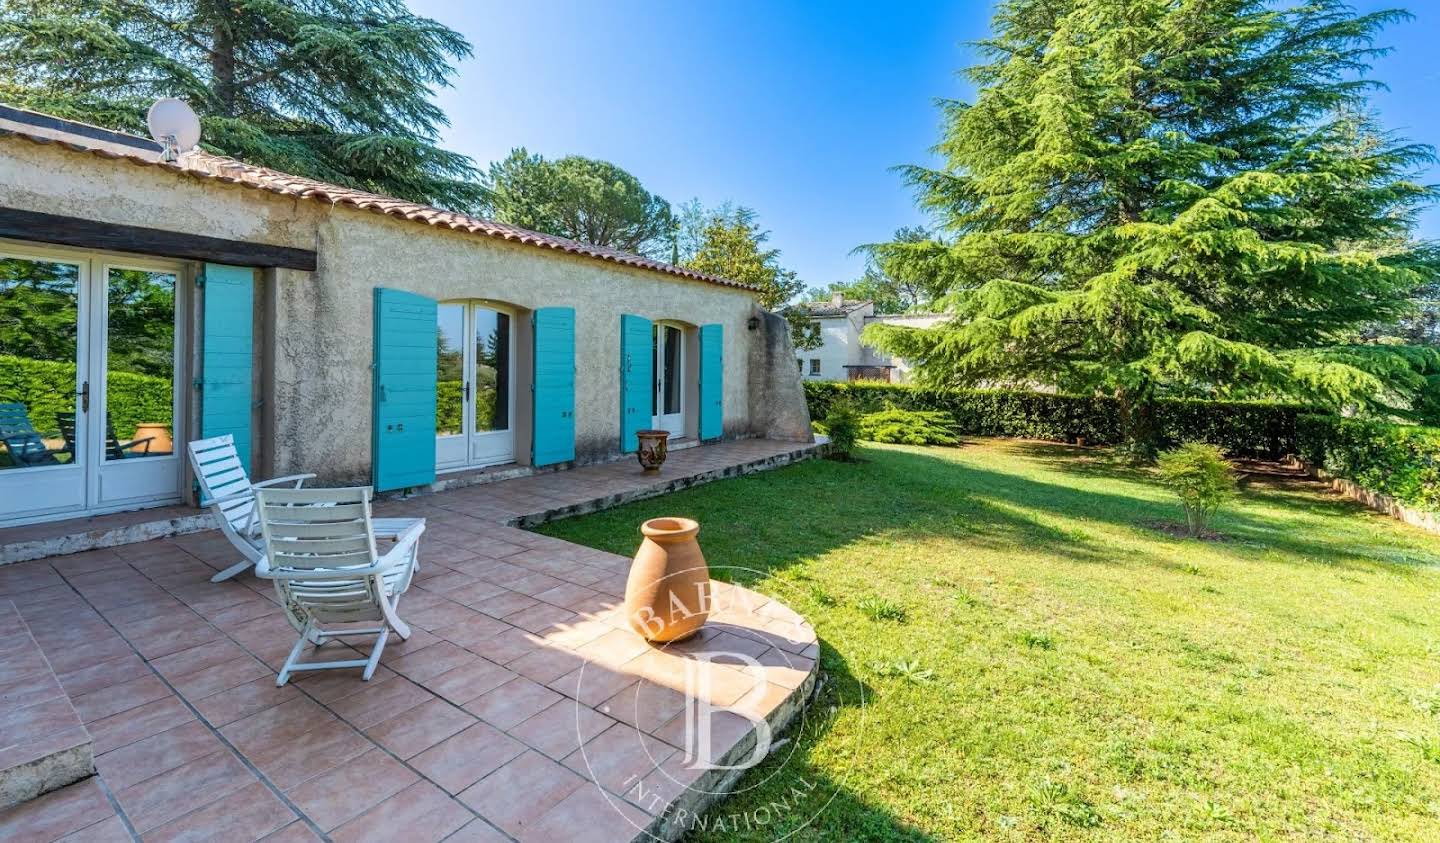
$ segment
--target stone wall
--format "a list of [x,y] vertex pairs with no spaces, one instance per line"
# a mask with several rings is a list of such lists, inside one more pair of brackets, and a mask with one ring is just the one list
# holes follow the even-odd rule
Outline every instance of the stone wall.
[[788,441],[812,442],[814,438],[801,376],[794,363],[795,354],[788,321],[782,316],[764,311],[757,307],[753,313],[759,320],[756,341],[751,343],[748,378],[752,431],[755,435]]

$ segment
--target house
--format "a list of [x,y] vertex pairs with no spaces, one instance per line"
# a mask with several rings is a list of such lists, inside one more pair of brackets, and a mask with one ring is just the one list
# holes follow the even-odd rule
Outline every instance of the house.
[[636,256],[246,164],[197,150],[170,155],[153,141],[28,111],[0,106],[0,312],[20,318],[0,330],[0,526],[193,501],[183,442],[232,433],[253,478],[315,471],[323,483],[368,483],[383,491],[480,481],[499,471],[526,471],[609,460],[635,449],[637,429],[665,428],[678,445],[755,436],[809,441],[811,434],[785,320],[758,307],[754,290],[735,282]]
[[792,306],[792,310],[803,313],[819,325],[822,345],[817,349],[802,351],[797,354],[797,369],[804,380],[877,380],[895,382],[909,381],[912,368],[908,361],[886,354],[863,342],[862,333],[868,325],[877,322],[920,328],[931,327],[945,317],[935,314],[875,315],[873,302],[848,300],[836,292],[828,301],[801,303]]

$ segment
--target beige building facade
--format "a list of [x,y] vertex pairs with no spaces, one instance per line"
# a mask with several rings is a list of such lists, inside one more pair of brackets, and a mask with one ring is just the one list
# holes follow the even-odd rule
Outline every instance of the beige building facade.
[[[10,466],[0,468],[0,524],[170,503],[190,497],[182,443],[209,434],[206,401],[221,402],[205,367],[220,368],[220,336],[247,334],[248,365],[233,354],[228,364],[249,374],[250,419],[238,421],[255,478],[313,471],[326,483],[370,483],[374,472],[377,341],[376,288],[402,291],[433,301],[438,317],[435,475],[533,463],[534,313],[547,308],[573,309],[573,454],[561,465],[610,459],[634,448],[621,439],[626,410],[643,415],[639,427],[663,424],[677,443],[754,436],[808,440],[808,418],[784,322],[759,308],[753,291],[723,279],[435,209],[284,175],[195,151],[167,164],[152,143],[9,109],[0,114],[0,263],[0,296],[45,296],[75,310],[75,338],[41,352],[0,344],[0,404],[34,431],[6,434]],[[171,295],[173,337],[143,372],[117,369],[129,341],[115,332],[132,322],[117,299],[125,284]],[[217,310],[207,266],[249,269],[249,310]],[[169,377],[173,412],[121,408],[122,384]],[[13,386],[23,370],[73,380],[78,433],[68,407]],[[15,495],[36,480],[69,473],[69,493],[27,503]],[[622,349],[621,317],[637,317],[653,325],[654,347]],[[630,360],[650,366],[656,391],[638,401],[624,391]],[[113,449],[167,421],[173,444],[166,450]],[[712,354],[723,382],[702,396],[702,357]],[[714,404],[720,426],[702,430],[702,400]],[[708,325],[721,350],[701,349],[701,327]],[[132,483],[119,473],[143,464],[151,476]],[[33,283],[38,267],[51,281]]]

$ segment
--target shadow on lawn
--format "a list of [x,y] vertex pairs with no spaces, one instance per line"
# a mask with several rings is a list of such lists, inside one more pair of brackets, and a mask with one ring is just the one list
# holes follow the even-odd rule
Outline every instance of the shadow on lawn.
[[860,770],[871,761],[862,722],[846,763],[837,765],[834,746],[828,749],[828,757],[817,759],[812,756],[818,741],[829,732],[838,716],[865,716],[861,709],[875,694],[871,687],[852,672],[848,662],[839,652],[821,643],[821,682],[802,719],[777,739],[788,741],[790,748],[778,747],[764,761],[744,774],[735,792],[705,814],[703,830],[694,830],[684,838],[689,841],[802,839],[888,841],[896,843],[926,843],[939,840],[898,817],[882,806],[867,801],[850,788],[844,770]]
[[[1005,551],[1023,545],[1071,561],[1099,564],[1132,564],[1138,560],[1118,554],[1113,542],[1087,533],[1085,522],[1142,531],[1148,539],[1181,547],[1191,540],[1170,537],[1146,524],[1181,521],[1180,509],[1155,484],[1153,473],[1098,450],[1011,440],[988,445],[998,463],[1010,452],[1017,458],[1061,474],[1149,487],[1152,496],[1073,486],[981,467],[962,459],[967,449],[886,449],[859,463],[818,461],[693,489],[542,527],[541,531],[622,554],[633,554],[639,540],[634,526],[648,518],[671,514],[694,518],[702,524],[701,543],[719,578],[746,584],[860,540],[889,541],[961,540],[973,548]],[[1247,513],[1246,500],[1292,509],[1323,518],[1354,517],[1359,505],[1323,492],[1261,480],[1253,481],[1238,504],[1223,514],[1216,528],[1233,541],[1205,545],[1213,552],[1247,557],[1259,547],[1279,551],[1298,564],[1366,565],[1343,538],[1332,541],[1258,513]],[[1075,526],[1056,526],[1056,519],[1077,519]]]

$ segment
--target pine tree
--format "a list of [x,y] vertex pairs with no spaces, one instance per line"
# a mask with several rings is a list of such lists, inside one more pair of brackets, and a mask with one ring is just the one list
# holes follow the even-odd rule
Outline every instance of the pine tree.
[[817,324],[800,313],[784,309],[786,305],[806,288],[796,272],[779,265],[780,250],[766,247],[770,233],[759,228],[756,213],[751,209],[726,205],[711,213],[702,231],[698,253],[683,264],[688,268],[747,284],[759,290],[759,303],[764,309],[783,312],[790,324],[792,343],[796,349],[817,349],[821,343]]
[[446,116],[429,99],[434,87],[448,84],[452,61],[470,55],[470,46],[459,33],[407,11],[402,0],[0,0],[0,101],[144,135],[144,113],[153,99],[173,95],[187,100],[202,117],[204,148],[253,163],[336,183],[464,211],[480,206],[485,195],[471,159],[435,146]]
[[649,193],[635,176],[611,162],[570,155],[553,161],[518,147],[508,157],[490,165],[487,181],[490,197],[490,212],[495,220],[592,244],[665,260],[671,257],[673,217],[670,205],[663,197]]
[[1382,51],[1372,43],[1383,27],[1408,17],[1397,10],[1358,16],[1340,0],[1313,0],[1280,8],[1269,0],[1004,0],[981,50],[987,60],[967,72],[979,92],[974,102],[946,102],[940,169],[906,168],[906,175],[953,244],[948,248],[949,291],[940,301],[954,319],[928,332],[877,325],[867,339],[919,363],[922,378],[933,384],[1028,383],[1117,396],[1131,443],[1148,450],[1155,399],[1171,395],[1280,398],[1379,411],[1401,409],[1424,381],[1419,369],[1433,351],[1361,342],[1363,327],[1403,316],[1412,290],[1438,276],[1434,252],[1411,238],[1416,209],[1437,195],[1412,177],[1433,151],[1384,134],[1366,112],[1368,62]]

